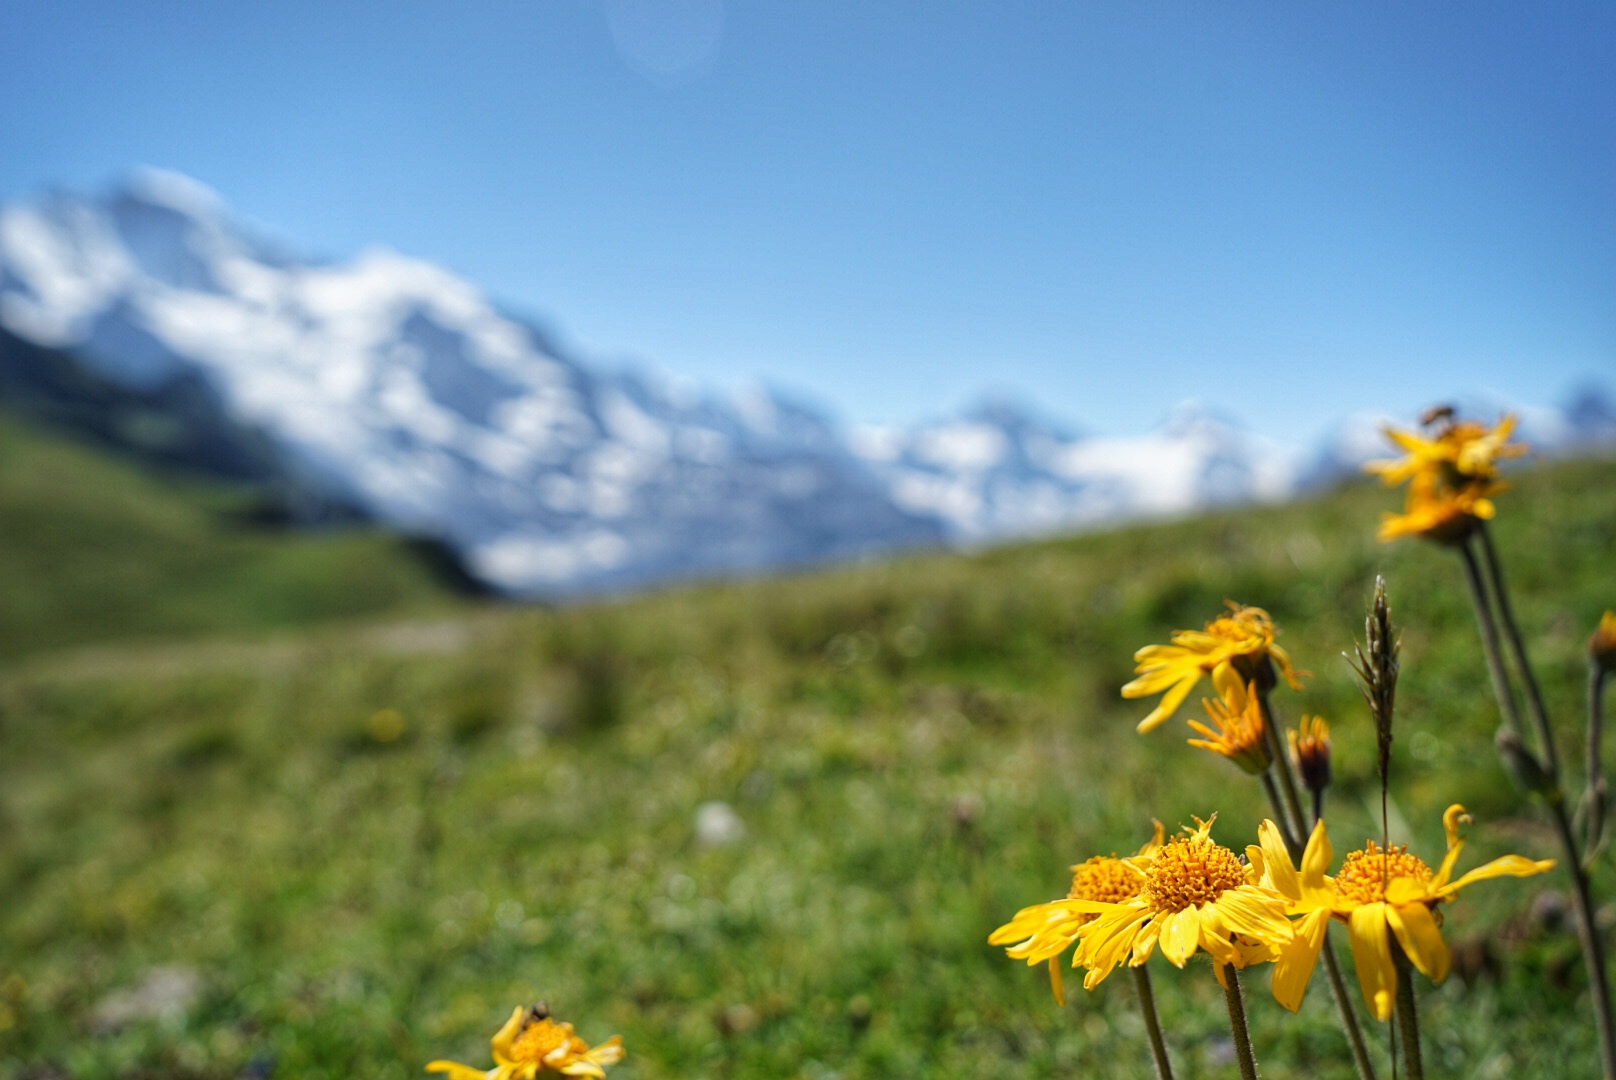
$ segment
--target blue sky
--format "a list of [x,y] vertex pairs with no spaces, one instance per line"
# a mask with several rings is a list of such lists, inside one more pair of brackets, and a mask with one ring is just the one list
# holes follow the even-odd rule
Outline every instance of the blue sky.
[[1582,380],[1616,383],[1616,7],[1610,3],[1152,2],[597,0],[156,3],[0,0],[0,200],[54,185],[97,189],[138,163],[190,173],[299,249],[340,258],[377,243],[448,265],[596,359],[644,364],[720,386],[760,380],[794,390],[853,420],[900,422],[942,415],[988,394],[1014,397],[1079,428],[1124,433],[1148,428],[1178,399],[1197,398],[1271,435],[1304,439],[1352,409],[1415,409],[1433,399],[1484,388],[1531,401],[1554,400]]

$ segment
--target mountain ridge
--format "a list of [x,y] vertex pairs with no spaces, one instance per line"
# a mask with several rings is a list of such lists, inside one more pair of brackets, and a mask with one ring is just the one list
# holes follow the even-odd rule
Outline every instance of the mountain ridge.
[[[74,383],[93,383],[106,411],[98,431],[114,440],[122,413],[154,416],[148,427],[178,429],[167,450],[134,444],[134,450],[257,471],[320,515],[353,511],[409,533],[436,537],[458,552],[473,573],[508,594],[561,596],[627,589],[681,578],[776,569],[921,546],[976,543],[1241,502],[1280,500],[1356,466],[1365,440],[1350,423],[1315,453],[1265,440],[1197,406],[1179,406],[1159,429],[1138,437],[1081,436],[1002,403],[907,429],[841,428],[823,413],[766,389],[724,397],[592,366],[564,352],[537,326],[491,303],[476,286],[430,263],[374,247],[347,261],[298,259],[237,224],[221,198],[186,176],[146,170],[100,199],[59,192],[0,208],[0,393],[72,412]],[[1616,435],[1616,411],[1595,394],[1580,407],[1535,418],[1556,446]]]

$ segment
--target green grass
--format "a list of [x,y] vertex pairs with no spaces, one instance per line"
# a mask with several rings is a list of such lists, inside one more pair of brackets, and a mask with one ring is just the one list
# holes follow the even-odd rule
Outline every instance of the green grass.
[[450,604],[450,592],[411,546],[374,529],[346,528],[305,535],[248,524],[257,495],[242,488],[152,474],[59,437],[45,435],[0,413],[0,664],[21,655],[81,643],[276,629],[388,612],[439,610]]
[[[1441,854],[1440,810],[1460,800],[1476,814],[1466,866],[1501,853],[1555,854],[1543,820],[1504,778],[1489,745],[1496,718],[1453,557],[1427,545],[1374,543],[1374,519],[1396,496],[1359,485],[1317,500],[961,556],[918,557],[784,579],[690,588],[580,609],[486,611],[410,650],[382,631],[317,630],[255,665],[252,650],[169,649],[145,671],[139,649],[100,675],[44,656],[0,685],[0,1077],[412,1077],[435,1056],[486,1065],[487,1039],[516,1003],[543,997],[593,1041],[621,1032],[630,1052],[613,1079],[1149,1076],[1142,1035],[1125,976],[1054,1007],[1044,977],[984,943],[1018,907],[1063,894],[1071,861],[1138,846],[1155,815],[1172,825],[1218,810],[1217,837],[1240,846],[1263,814],[1258,788],[1226,763],[1185,746],[1181,720],[1143,738],[1132,727],[1149,705],[1118,699],[1135,648],[1214,615],[1226,597],[1269,607],[1309,686],[1276,699],[1283,715],[1326,714],[1338,738],[1330,817],[1339,853],[1368,836],[1376,795],[1369,724],[1339,651],[1351,647],[1375,573],[1385,573],[1404,641],[1393,807],[1419,852]],[[1446,935],[1482,974],[1420,989],[1432,1076],[1593,1077],[1597,1062],[1574,935],[1552,918],[1556,876],[1482,883],[1447,910]],[[1584,642],[1601,609],[1616,604],[1616,464],[1595,461],[1521,474],[1496,526],[1528,639],[1575,771]],[[1297,1018],[1277,1008],[1260,973],[1250,979],[1255,1044],[1267,1076],[1349,1077],[1350,1064],[1320,977]],[[1179,1076],[1233,1076],[1221,999],[1208,966],[1151,963]],[[86,1022],[98,1002],[160,965],[200,972],[204,992],[186,1015],[96,1034]],[[736,844],[701,847],[693,818],[709,799],[730,803],[747,828]],[[378,709],[403,715],[400,738],[377,741]],[[1600,895],[1616,897],[1616,875],[1599,866]]]

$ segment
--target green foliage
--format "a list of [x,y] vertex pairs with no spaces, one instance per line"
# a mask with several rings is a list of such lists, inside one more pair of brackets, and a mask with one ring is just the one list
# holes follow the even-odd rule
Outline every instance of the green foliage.
[[74,644],[223,631],[267,630],[392,611],[424,611],[449,606],[451,594],[412,546],[372,529],[345,528],[304,535],[248,523],[256,495],[240,488],[153,475],[60,438],[43,435],[0,414],[0,661]]
[[[1217,838],[1240,847],[1265,813],[1257,786],[1227,763],[1184,745],[1183,714],[1147,737],[1132,730],[1150,704],[1119,699],[1136,648],[1215,615],[1226,597],[1269,607],[1309,687],[1275,696],[1282,717],[1326,714],[1337,742],[1329,815],[1338,853],[1378,831],[1373,732],[1345,664],[1375,573],[1385,573],[1405,646],[1393,766],[1395,831],[1432,859],[1442,851],[1441,809],[1460,800],[1476,814],[1466,866],[1501,853],[1553,854],[1541,817],[1507,782],[1489,746],[1496,719],[1457,568],[1447,552],[1417,543],[1375,544],[1374,521],[1398,496],[1361,484],[1313,501],[959,556],[924,556],[775,580],[704,586],[564,611],[465,611],[438,623],[313,638],[304,648],[196,646],[188,664],[60,670],[43,661],[0,687],[0,1077],[408,1077],[436,1056],[486,1064],[488,1037],[516,1003],[543,997],[594,1042],[621,1031],[630,1053],[613,1078],[1148,1076],[1142,1031],[1126,976],[1054,1007],[1044,977],[984,942],[1019,907],[1064,894],[1072,861],[1139,846],[1154,815],[1172,825],[1218,810]],[[1552,903],[1561,882],[1551,877],[1478,885],[1445,912],[1460,971],[1441,988],[1420,985],[1430,1068],[1439,1075],[1545,1077],[1595,1057],[1575,939]],[[1524,473],[1502,501],[1497,533],[1574,776],[1584,636],[1616,595],[1616,466],[1597,461]],[[1248,980],[1257,1054],[1273,1075],[1352,1075],[1321,976],[1297,1018],[1277,1008],[1259,971]],[[1233,1075],[1220,994],[1207,965],[1158,966],[1155,983],[1171,1048],[1183,1076]],[[199,973],[201,993],[185,1012],[110,1024],[107,998],[174,964]],[[728,843],[702,843],[697,809],[727,802],[746,827]],[[217,616],[254,629],[262,615],[226,606]],[[329,605],[355,603],[328,577]],[[1596,885],[1611,897],[1616,879],[1601,865]]]

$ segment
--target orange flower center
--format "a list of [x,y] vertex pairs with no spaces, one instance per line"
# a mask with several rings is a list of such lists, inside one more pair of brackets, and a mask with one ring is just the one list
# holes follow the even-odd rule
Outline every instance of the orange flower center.
[[1146,871],[1146,881],[1143,891],[1158,911],[1176,912],[1193,905],[1199,906],[1214,900],[1223,893],[1245,883],[1245,870],[1233,851],[1206,838],[1195,836],[1174,838],[1164,846]]
[[575,1040],[570,1024],[559,1024],[548,1018],[533,1020],[525,1026],[511,1045],[510,1058],[518,1064],[542,1064],[546,1056],[560,1048],[576,1042],[581,1044],[581,1040]]
[[1116,856],[1096,856],[1075,867],[1069,898],[1108,903],[1121,903],[1139,894],[1142,884],[1141,876]]
[[1360,903],[1372,903],[1384,900],[1386,884],[1393,879],[1408,878],[1423,883],[1429,882],[1433,876],[1430,867],[1421,859],[1406,852],[1407,844],[1383,851],[1372,841],[1368,841],[1365,848],[1348,854],[1336,877],[1336,891],[1339,896]]

